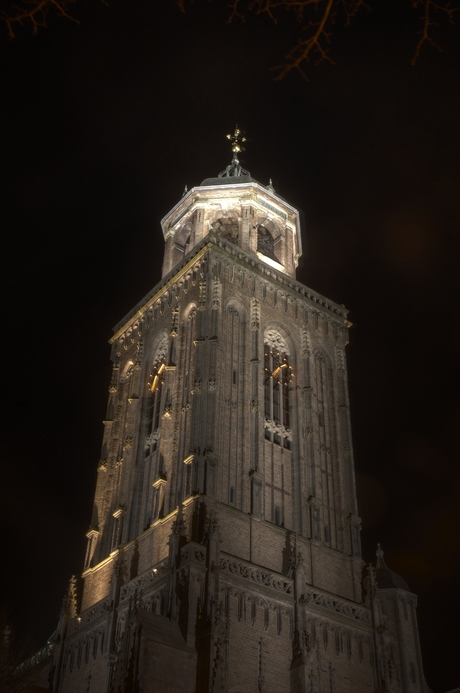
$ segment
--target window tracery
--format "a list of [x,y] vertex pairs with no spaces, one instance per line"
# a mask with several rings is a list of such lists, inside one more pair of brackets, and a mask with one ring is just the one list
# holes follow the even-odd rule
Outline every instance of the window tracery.
[[156,450],[159,443],[161,422],[164,378],[166,366],[166,359],[169,343],[168,338],[165,336],[161,341],[157,349],[154,365],[148,384],[149,388],[149,398],[147,410],[147,434],[145,442],[145,455],[146,457]]
[[257,229],[257,251],[270,258],[273,260],[278,261],[278,259],[275,254],[274,247],[275,243],[273,237],[271,233],[264,225],[258,224]]
[[239,236],[239,230],[238,219],[234,217],[222,217],[213,222],[211,225],[212,230],[220,236],[232,242],[237,243]]
[[265,333],[264,348],[264,402],[265,424],[265,438],[290,450],[291,444],[289,386],[292,379],[292,368],[289,363],[287,344],[281,335],[275,330],[270,330]]

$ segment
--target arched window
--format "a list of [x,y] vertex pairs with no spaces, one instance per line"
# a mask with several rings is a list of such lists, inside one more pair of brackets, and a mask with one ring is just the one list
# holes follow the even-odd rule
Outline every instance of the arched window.
[[146,441],[146,456],[157,449],[161,417],[161,411],[162,391],[164,382],[165,358],[155,364],[152,374],[150,385],[151,394],[149,399],[149,403],[147,411],[148,424],[147,429],[148,433]]
[[220,236],[234,243],[238,243],[239,231],[238,218],[229,216],[231,217],[223,217],[218,219],[211,224],[212,230]]
[[278,332],[274,330],[268,330],[265,336],[264,345],[264,402],[265,424],[265,438],[290,450],[291,435],[290,426],[290,414],[289,387],[292,377],[292,368],[289,363],[287,344]]
[[275,255],[274,246],[274,240],[272,235],[268,229],[260,223],[257,227],[257,251],[270,258],[276,261],[279,261]]
[[166,359],[168,348],[168,338],[165,336],[161,341],[156,351],[155,359],[153,369],[148,383],[149,393],[147,411],[147,434],[145,444],[145,455],[146,457],[158,448],[163,404],[164,379],[166,364]]
[[175,259],[179,260],[182,255],[186,255],[190,249],[191,233],[191,224],[192,223],[188,222],[183,225],[181,229],[175,233],[174,240],[174,248],[176,252],[175,255]]

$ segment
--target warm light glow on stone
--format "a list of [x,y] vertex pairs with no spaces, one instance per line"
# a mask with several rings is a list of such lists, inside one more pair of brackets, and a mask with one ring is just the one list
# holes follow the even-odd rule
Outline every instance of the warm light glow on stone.
[[276,269],[280,271],[284,271],[284,266],[272,259],[257,251],[257,255],[262,261]]

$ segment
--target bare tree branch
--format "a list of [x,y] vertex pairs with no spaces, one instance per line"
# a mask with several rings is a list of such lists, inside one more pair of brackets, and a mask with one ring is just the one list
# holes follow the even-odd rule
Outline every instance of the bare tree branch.
[[[296,20],[308,34],[308,38],[299,41],[285,58],[286,62],[274,68],[278,73],[275,79],[280,79],[293,69],[297,69],[304,79],[308,79],[303,66],[314,56],[316,64],[324,60],[334,63],[329,54],[330,32],[325,30],[327,23],[331,24],[334,18],[335,10],[339,8],[344,9],[346,17],[345,23],[347,26],[360,7],[364,5],[364,0],[252,0],[247,4],[247,9],[258,14],[266,14],[274,23],[278,22],[280,11],[290,12]],[[232,0],[229,6],[231,11],[228,21],[238,18],[244,21],[245,17],[241,8],[242,0]]]
[[[275,79],[281,79],[294,68],[306,79],[305,66],[313,57],[316,65],[324,60],[334,63],[329,54],[329,46],[331,38],[330,25],[334,23],[338,9],[345,13],[345,26],[347,26],[361,7],[367,7],[364,0],[229,0],[230,13],[227,22],[238,19],[244,22],[246,13],[251,12],[260,15],[267,15],[272,22],[277,23],[282,12],[290,13],[308,37],[298,41],[297,45],[285,56],[285,62],[273,68],[277,73]],[[4,23],[10,38],[15,38],[20,27],[30,24],[35,35],[41,27],[47,27],[47,21],[50,15],[60,16],[79,24],[78,20],[71,14],[71,7],[79,0],[20,0],[7,10],[0,10],[0,22]],[[460,0],[455,0],[458,4],[453,4],[451,0],[411,0],[413,7],[421,12],[423,25],[411,64],[416,64],[425,43],[441,51],[442,49],[433,37],[433,31],[441,25],[435,18],[442,17],[454,25],[455,13],[460,12]],[[192,4],[195,0],[175,0],[178,7],[185,14],[187,2]]]
[[15,38],[18,27],[23,26],[28,23],[32,25],[34,35],[38,32],[39,28],[46,27],[48,16],[52,13],[58,16],[64,17],[78,24],[78,20],[70,14],[70,6],[74,4],[77,0],[23,0],[22,4],[12,5],[9,11],[4,10],[0,11],[0,20],[6,25],[8,32],[9,38]]
[[[298,70],[304,79],[308,79],[303,66],[314,56],[316,65],[324,60],[334,63],[329,54],[330,32],[326,30],[327,23],[332,24],[336,11],[339,7],[345,11],[346,18],[345,25],[348,25],[360,7],[364,6],[364,0],[253,0],[247,3],[247,9],[258,14],[266,14],[274,23],[278,22],[280,12],[284,11],[292,13],[296,20],[308,34],[308,38],[300,40],[297,44],[285,57],[285,62],[273,68],[277,73],[276,79],[281,79],[293,69]],[[242,0],[231,0],[229,7],[231,12],[228,21],[229,22],[236,18],[245,20],[244,12],[241,8]],[[320,17],[316,19],[315,15]]]
[[433,15],[438,12],[446,16],[450,24],[454,24],[454,13],[460,11],[460,6],[452,6],[451,1],[441,5],[433,0],[412,0],[412,4],[415,9],[419,9],[423,5],[423,27],[420,32],[420,37],[413,57],[411,63],[415,65],[419,57],[423,45],[427,43],[441,52],[442,48],[439,45],[433,38],[431,33],[434,27],[439,27],[439,23],[433,20]]
[[333,63],[329,55],[327,46],[330,42],[330,34],[324,30],[327,22],[330,17],[332,8],[335,0],[328,0],[321,18],[316,24],[310,21],[308,29],[313,29],[312,35],[297,44],[285,57],[286,62],[282,65],[278,66],[272,69],[279,71],[275,79],[280,80],[289,72],[293,69],[297,69],[305,80],[308,80],[302,64],[309,61],[311,54],[316,54],[316,64],[324,60]]
[[[296,69],[306,79],[305,65],[313,59],[316,65],[325,60],[334,64],[329,52],[331,37],[330,27],[335,21],[340,11],[346,15],[344,23],[347,27],[360,8],[370,9],[365,0],[229,0],[230,13],[227,22],[238,19],[244,22],[247,13],[265,14],[276,24],[283,12],[291,13],[296,22],[300,24],[307,37],[299,40],[286,56],[283,63],[273,68],[277,73],[275,79],[281,79],[291,70]],[[433,29],[441,25],[432,18],[437,14],[453,24],[455,13],[460,11],[460,0],[442,0],[407,0],[412,2],[413,7],[421,12],[423,25],[412,61],[413,66],[419,57],[423,44],[427,43],[441,51],[433,36]],[[181,11],[185,12],[187,3],[195,0],[176,0]]]
[[231,12],[228,19],[227,18],[227,23],[231,23],[233,19],[237,18],[244,22],[245,18],[243,14],[239,11],[239,8],[240,0],[232,0],[232,1],[229,5]]

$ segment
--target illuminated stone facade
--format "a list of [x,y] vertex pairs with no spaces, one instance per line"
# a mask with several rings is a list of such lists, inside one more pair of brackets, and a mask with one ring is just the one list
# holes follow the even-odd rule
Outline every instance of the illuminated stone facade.
[[354,475],[345,354],[349,325],[345,309],[297,282],[294,274],[301,251],[299,213],[272,190],[245,175],[209,179],[187,193],[162,221],[165,249],[162,281],[116,326],[112,344],[113,370],[105,429],[80,599],[73,583],[64,605],[53,652],[52,680],[54,693],[176,692],[181,693],[372,693],[376,691],[425,692],[415,612],[416,600],[400,577],[388,570],[379,551],[376,568],[363,571]]

